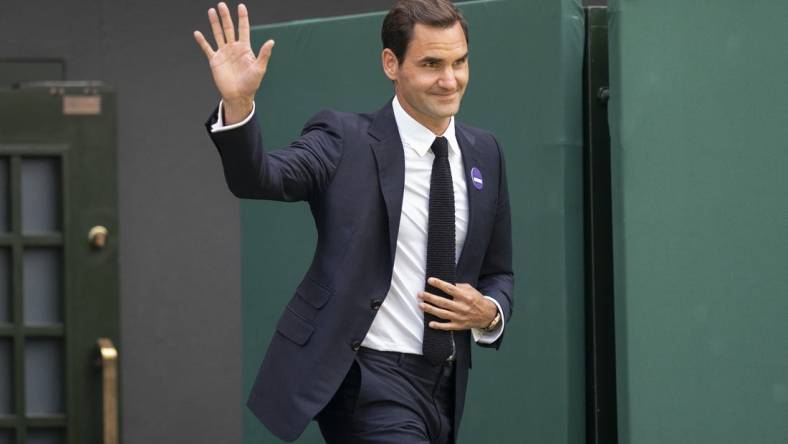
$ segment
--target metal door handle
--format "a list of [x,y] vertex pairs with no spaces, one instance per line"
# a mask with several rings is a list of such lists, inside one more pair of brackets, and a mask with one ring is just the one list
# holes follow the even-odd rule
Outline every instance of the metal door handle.
[[109,233],[107,228],[100,225],[96,225],[90,229],[88,235],[88,239],[91,246],[96,249],[102,249],[106,246]]
[[119,444],[118,434],[118,368],[117,363],[118,353],[111,340],[107,338],[99,338],[97,342],[99,348],[100,358],[100,364],[102,368],[102,398],[103,420],[103,444]]

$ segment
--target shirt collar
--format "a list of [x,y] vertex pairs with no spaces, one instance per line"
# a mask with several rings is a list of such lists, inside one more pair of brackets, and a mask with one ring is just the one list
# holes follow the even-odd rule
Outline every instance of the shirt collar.
[[[392,105],[395,119],[403,146],[409,147],[415,151],[421,156],[424,156],[429,150],[436,137],[434,133],[410,116],[403,108],[395,95],[392,101]],[[450,147],[449,151],[456,155],[458,148],[455,134],[454,117],[452,116],[448,126],[442,135],[447,138]]]

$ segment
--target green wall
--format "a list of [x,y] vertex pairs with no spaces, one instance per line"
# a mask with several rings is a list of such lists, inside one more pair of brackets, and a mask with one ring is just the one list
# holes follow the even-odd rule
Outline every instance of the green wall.
[[[561,0],[467,2],[460,5],[470,24],[471,81],[459,120],[490,130],[498,136],[506,153],[513,218],[516,285],[514,317],[507,325],[507,337],[499,352],[474,347],[474,362],[459,442],[470,443],[584,443],[584,384],[582,267],[581,112],[582,11],[577,1]],[[257,98],[258,113],[268,148],[282,146],[294,139],[309,116],[325,107],[349,111],[373,111],[383,105],[393,92],[380,67],[380,27],[384,13],[280,24],[253,28],[253,44],[259,45],[270,37],[277,41],[267,74]],[[312,257],[316,236],[307,205],[252,201],[242,201],[243,393],[248,393],[278,318]],[[278,442],[245,409],[244,438],[247,443]],[[298,442],[313,443],[322,442],[314,422]]]
[[610,120],[613,161],[614,218],[620,443],[788,443],[788,210],[786,168],[788,161],[788,61],[787,4],[783,2],[703,1],[611,1],[610,36],[611,83]]

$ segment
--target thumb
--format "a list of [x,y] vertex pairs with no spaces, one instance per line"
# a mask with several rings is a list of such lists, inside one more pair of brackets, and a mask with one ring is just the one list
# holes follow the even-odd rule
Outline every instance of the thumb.
[[268,62],[271,56],[275,41],[269,39],[260,48],[256,62],[260,69],[264,71],[266,70]]

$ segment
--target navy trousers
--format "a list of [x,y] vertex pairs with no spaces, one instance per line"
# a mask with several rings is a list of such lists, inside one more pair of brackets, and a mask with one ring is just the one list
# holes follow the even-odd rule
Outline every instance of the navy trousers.
[[423,356],[396,352],[383,352],[362,347],[345,379],[331,401],[315,418],[327,444],[450,444],[454,442],[453,429],[454,389],[454,361],[435,366],[429,363]]

